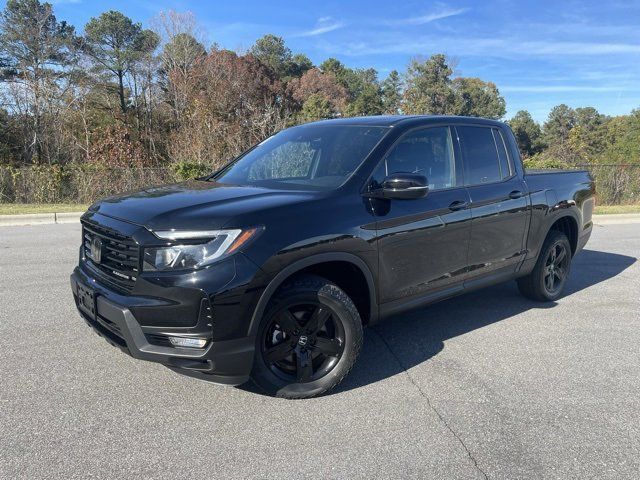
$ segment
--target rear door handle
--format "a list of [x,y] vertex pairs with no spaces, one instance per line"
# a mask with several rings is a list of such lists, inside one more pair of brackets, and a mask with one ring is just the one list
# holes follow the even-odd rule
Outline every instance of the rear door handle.
[[468,202],[464,201],[454,201],[449,205],[449,209],[452,211],[456,211],[464,209],[468,206]]
[[523,191],[515,190],[511,192],[510,191],[509,198],[513,199],[517,199],[523,197],[524,195]]

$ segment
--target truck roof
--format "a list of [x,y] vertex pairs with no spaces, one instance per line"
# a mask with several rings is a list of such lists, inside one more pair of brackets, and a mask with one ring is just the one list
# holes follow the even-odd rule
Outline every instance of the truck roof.
[[503,126],[503,123],[495,120],[477,117],[454,116],[442,115],[380,115],[376,116],[366,116],[343,118],[338,118],[318,121],[307,124],[322,125],[358,125],[375,126],[392,127],[397,125],[412,124],[420,124],[437,123],[445,121],[452,124],[461,123],[467,123],[482,124],[496,126]]

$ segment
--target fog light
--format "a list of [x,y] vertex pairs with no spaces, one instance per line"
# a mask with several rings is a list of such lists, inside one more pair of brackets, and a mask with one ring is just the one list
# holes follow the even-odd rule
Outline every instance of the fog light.
[[206,339],[200,338],[176,337],[171,336],[169,339],[172,345],[178,347],[198,348],[202,348],[206,345],[207,341]]

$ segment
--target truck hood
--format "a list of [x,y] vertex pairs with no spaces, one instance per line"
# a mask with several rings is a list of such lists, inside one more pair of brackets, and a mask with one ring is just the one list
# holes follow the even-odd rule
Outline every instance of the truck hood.
[[222,184],[208,181],[191,180],[186,182],[147,189],[137,192],[109,197],[92,205],[89,210],[128,222],[144,226],[152,230],[175,229],[215,229],[227,226],[236,227],[243,226],[232,223],[241,221],[238,217],[251,212],[253,218],[259,211],[309,200],[316,197],[319,192],[271,189],[259,187]]

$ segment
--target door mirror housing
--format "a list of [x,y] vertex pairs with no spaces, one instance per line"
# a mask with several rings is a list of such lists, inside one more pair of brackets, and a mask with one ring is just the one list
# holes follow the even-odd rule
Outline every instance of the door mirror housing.
[[370,192],[370,196],[379,198],[396,199],[414,199],[424,197],[428,192],[428,181],[426,177],[422,175],[410,173],[393,173],[385,178],[379,188]]

